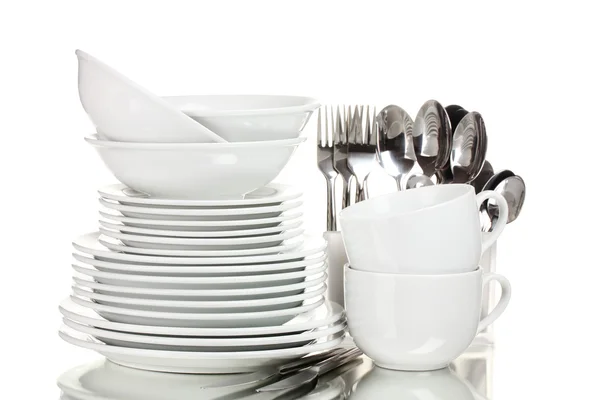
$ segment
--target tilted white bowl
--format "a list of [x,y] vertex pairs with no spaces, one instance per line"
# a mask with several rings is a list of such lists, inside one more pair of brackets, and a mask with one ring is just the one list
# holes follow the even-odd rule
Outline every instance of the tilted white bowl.
[[225,140],[188,116],[166,101],[150,92],[99,60],[78,49],[76,53],[79,64],[78,86],[81,104],[96,127],[102,139],[130,142],[227,142]]
[[131,188],[155,197],[183,199],[209,199],[242,198],[244,194],[248,193],[271,182],[285,166],[296,149],[307,138],[240,143],[139,143],[99,140],[96,134],[85,138],[97,151],[107,167],[119,181]]
[[315,99],[307,97],[293,96],[259,95],[204,95],[200,96],[178,96],[164,97],[165,100],[223,138],[230,142],[235,142],[269,140],[285,139],[298,137],[312,114],[320,105]]

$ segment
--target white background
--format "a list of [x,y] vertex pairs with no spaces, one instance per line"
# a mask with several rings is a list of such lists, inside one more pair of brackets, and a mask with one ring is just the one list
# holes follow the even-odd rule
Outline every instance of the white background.
[[[0,98],[2,239],[1,290],[2,397],[35,398],[57,398],[55,378],[64,370],[98,356],[62,343],[56,334],[61,320],[56,306],[70,292],[70,242],[75,236],[95,229],[98,220],[96,188],[114,180],[82,137],[94,131],[78,100],[76,47],[88,51],[160,95],[230,93],[303,94],[319,97],[323,103],[397,103],[414,115],[423,101],[434,98],[445,104],[457,103],[483,114],[489,134],[488,158],[496,169],[508,168],[524,177],[529,191],[522,217],[506,229],[499,243],[498,270],[512,280],[514,293],[511,306],[495,326],[497,345],[495,399],[596,397],[598,349],[598,245],[595,177],[598,173],[600,64],[598,60],[599,27],[594,2],[514,1],[493,2],[303,1],[26,1],[0,2]],[[281,178],[303,186],[306,193],[306,217],[312,231],[324,229],[325,184],[314,162],[314,125],[305,130],[310,139],[300,150]]]

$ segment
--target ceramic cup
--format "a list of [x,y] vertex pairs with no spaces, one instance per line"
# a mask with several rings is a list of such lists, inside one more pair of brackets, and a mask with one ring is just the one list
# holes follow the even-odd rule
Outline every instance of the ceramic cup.
[[[350,264],[355,269],[367,271],[389,273],[431,274],[467,272],[477,269],[482,253],[496,241],[506,225],[508,216],[508,205],[502,195],[493,191],[485,191],[476,195],[473,186],[462,184],[444,185],[430,186],[393,193],[373,198],[353,205],[343,210],[339,218],[343,239]],[[482,232],[479,211],[481,204],[488,199],[495,199],[499,208],[499,217],[494,229],[490,232]]]
[[[446,367],[469,347],[477,333],[495,321],[506,310],[511,294],[510,282],[499,274],[483,274],[481,268],[468,272],[455,274],[421,275],[377,273],[357,270],[345,265],[345,302],[349,331],[357,346],[379,366],[388,369],[408,371],[419,371],[436,370]],[[483,286],[496,280],[502,288],[502,295],[496,307],[486,316],[480,319]]]

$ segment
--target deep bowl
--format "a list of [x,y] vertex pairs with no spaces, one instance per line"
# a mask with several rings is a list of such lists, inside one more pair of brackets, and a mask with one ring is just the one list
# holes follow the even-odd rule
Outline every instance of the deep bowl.
[[228,199],[241,198],[248,193],[271,182],[282,170],[296,149],[307,138],[241,143],[147,143],[117,142],[98,139],[97,135],[91,135],[85,140],[95,147],[104,163],[119,181],[131,188],[154,197],[185,199]]

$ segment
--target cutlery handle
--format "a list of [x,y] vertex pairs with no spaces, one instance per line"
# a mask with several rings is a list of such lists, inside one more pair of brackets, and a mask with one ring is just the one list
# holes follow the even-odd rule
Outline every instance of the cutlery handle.
[[311,368],[319,375],[323,375],[337,368],[359,356],[363,353],[357,348],[349,349],[343,353],[331,358],[318,363]]
[[490,232],[481,232],[482,238],[482,254],[489,249],[493,243],[495,243],[505,227],[508,221],[508,205],[506,200],[503,195],[492,190],[486,190],[488,191],[483,191],[476,195],[477,209],[480,209],[484,201],[491,199],[495,200],[498,206],[499,212],[498,218],[496,222],[493,226]]
[[346,178],[342,179],[343,183],[342,198],[342,209],[343,209],[351,205],[351,184],[353,176],[354,175],[350,175],[346,181]]
[[361,180],[357,179],[356,185],[355,202],[356,203],[365,200],[365,188],[366,178],[365,180]]
[[342,348],[338,348],[322,353],[320,353],[302,358],[284,365],[279,368],[279,374],[287,374],[295,371],[303,367],[309,366],[340,354],[346,351]]
[[336,217],[335,204],[335,195],[334,178],[330,178],[326,180],[327,184],[327,231],[336,231],[337,229]]

